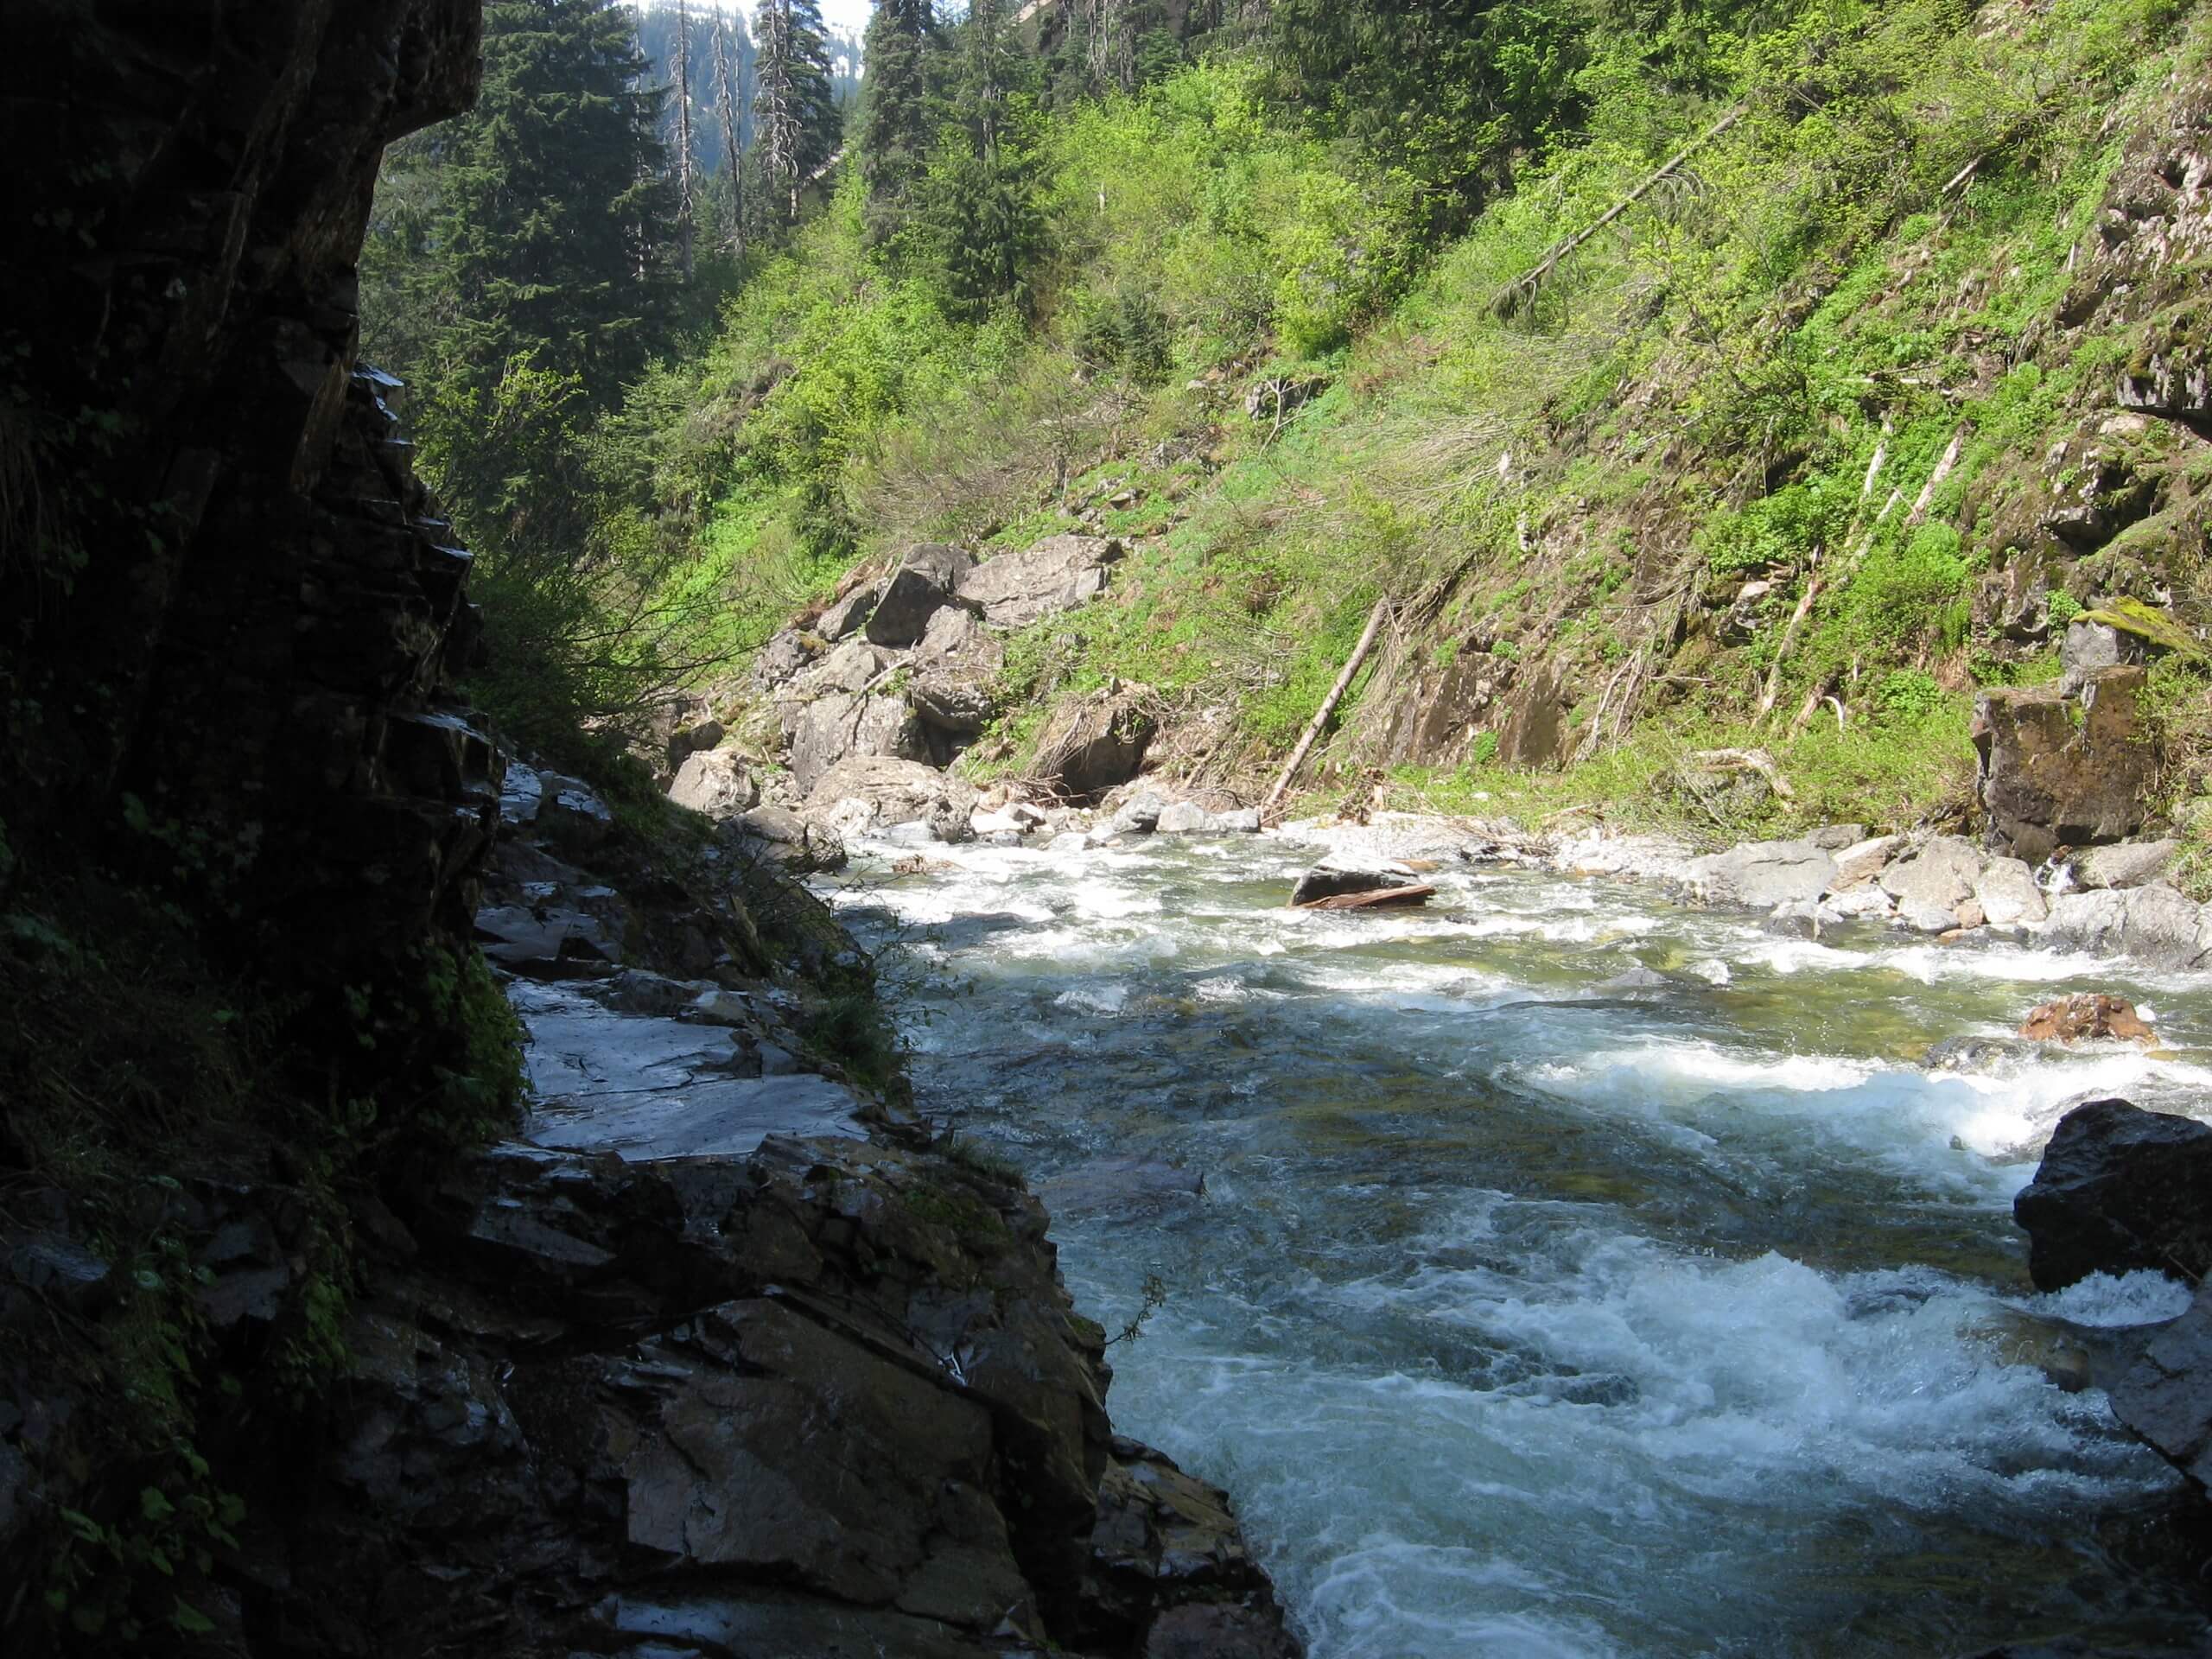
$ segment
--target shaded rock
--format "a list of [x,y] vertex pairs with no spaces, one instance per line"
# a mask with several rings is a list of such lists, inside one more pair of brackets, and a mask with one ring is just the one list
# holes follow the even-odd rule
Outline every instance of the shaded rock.
[[976,791],[966,782],[912,760],[878,756],[856,756],[841,762],[821,777],[809,798],[805,814],[810,821],[822,822],[833,816],[845,833],[868,833],[908,823],[925,823],[937,840],[953,842],[969,838]]
[[869,620],[877,606],[880,590],[874,584],[865,584],[834,602],[816,622],[814,632],[824,641],[833,644],[843,641],[860,631]]
[[1838,865],[1832,855],[1802,840],[1745,843],[1692,861],[1691,880],[1708,903],[1767,908],[1782,904],[1817,899],[1836,879]]
[[1926,931],[1942,931],[1958,925],[1959,906],[1972,898],[1983,864],[1983,854],[1963,838],[1945,836],[1931,840],[1913,855],[1885,867],[1878,877],[1879,885],[1897,901],[1899,916],[1907,925]]
[[1991,860],[1975,880],[1974,893],[1989,925],[2000,927],[2039,924],[2048,917],[2048,903],[2026,862],[2017,858],[2002,857]]
[[2168,839],[2147,842],[2126,842],[2087,849],[2074,859],[2072,868],[2075,879],[2082,887],[2091,889],[2124,889],[2139,887],[2156,880],[2179,855],[2179,842]]
[[895,648],[915,646],[924,637],[931,617],[953,601],[961,579],[971,564],[968,554],[957,548],[944,543],[919,543],[909,549],[886,585],[865,626],[866,638],[875,645]]
[[1570,734],[1566,721],[1572,706],[1555,665],[1548,664],[1525,676],[1514,693],[1499,738],[1498,759],[1506,764],[1536,768],[1554,767],[1565,760]]
[[1149,694],[1136,689],[1110,690],[1056,712],[1039,741],[1037,769],[1039,777],[1077,799],[1090,798],[1135,776],[1158,727]]
[[1885,835],[1857,841],[1835,852],[1836,874],[1831,888],[1840,890],[1872,880],[1904,843],[1903,836]]
[[1408,884],[1403,873],[1336,868],[1319,864],[1301,875],[1294,886],[1288,902],[1292,906],[1305,906],[1323,899],[1347,894],[1372,893],[1399,888]]
[[509,906],[487,907],[476,913],[475,935],[486,957],[513,972],[543,978],[559,978],[608,972],[620,959],[620,939],[598,917],[579,910],[558,907]]
[[771,858],[796,874],[843,868],[849,859],[842,840],[827,828],[805,822],[797,812],[780,805],[765,804],[743,814],[735,823],[742,847],[755,855]]
[[2111,1408],[2120,1421],[2185,1473],[2201,1490],[2212,1486],[2212,1290],[2201,1287],[2189,1308],[2178,1319],[2151,1336],[2136,1362],[2107,1389]]
[[1123,544],[1112,538],[1065,534],[1050,537],[1020,552],[1001,553],[963,572],[958,580],[957,597],[979,607],[985,620],[998,627],[1020,628],[1046,616],[1075,608],[1103,591],[1109,581],[1109,567],[1123,556]]
[[2139,830],[2145,817],[2144,798],[2156,765],[2152,746],[2143,741],[2136,701],[2145,678],[2140,666],[2120,666],[2090,671],[2075,702],[2062,698],[2056,686],[1988,689],[1977,702],[1973,735],[1980,758],[1980,794],[1992,828],[2012,853],[2031,863],[2040,862],[2061,845],[2078,846],[2120,840]]
[[2138,1016],[2131,1002],[2104,994],[2077,993],[2040,1006],[2030,1012],[2020,1028],[2019,1035],[2037,1040],[2070,1043],[2077,1040],[2108,1038],[2126,1040],[2150,1040],[2155,1036],[2151,1027]]
[[967,741],[980,734],[991,715],[993,702],[988,677],[942,669],[917,675],[906,686],[907,699],[921,721],[957,741]]
[[669,798],[677,804],[717,818],[735,817],[759,804],[760,787],[741,757],[733,751],[715,750],[693,753],[684,760],[669,789]]
[[513,829],[534,825],[543,808],[544,795],[543,783],[539,774],[532,768],[518,761],[510,760],[505,768],[499,800],[499,814],[502,823]]
[[2212,1266],[2212,1128],[2189,1118],[2145,1111],[2122,1099],[2105,1098],[2075,1107],[2059,1120],[2033,1181],[2014,1198],[2014,1219],[2031,1236],[2030,1273],[2038,1290],[2056,1290],[2099,1271],[2114,1275],[2145,1268],[2196,1281]]
[[543,796],[536,819],[536,827],[557,846],[572,853],[588,851],[604,844],[614,831],[613,811],[589,785],[580,779],[550,772],[539,773]]

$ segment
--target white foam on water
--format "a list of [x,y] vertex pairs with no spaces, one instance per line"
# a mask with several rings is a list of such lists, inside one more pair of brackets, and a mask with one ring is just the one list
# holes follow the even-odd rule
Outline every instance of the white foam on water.
[[2099,1272],[2060,1290],[2025,1299],[2019,1305],[2030,1313],[2082,1325],[2112,1328],[2159,1323],[2177,1318],[2187,1310],[2196,1293],[2185,1281],[2155,1271],[2139,1270],[2117,1276]]

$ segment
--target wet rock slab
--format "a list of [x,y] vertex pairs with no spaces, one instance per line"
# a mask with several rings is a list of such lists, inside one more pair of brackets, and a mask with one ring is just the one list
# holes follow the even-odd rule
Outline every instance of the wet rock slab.
[[612,1011],[576,991],[556,985],[517,983],[509,995],[530,1035],[525,1059],[539,1104],[526,1123],[525,1135],[537,1144],[573,1151],[609,1151],[628,1160],[751,1154],[771,1134],[862,1136],[859,1098],[845,1085],[807,1071],[764,1076],[760,1052],[728,1029]]

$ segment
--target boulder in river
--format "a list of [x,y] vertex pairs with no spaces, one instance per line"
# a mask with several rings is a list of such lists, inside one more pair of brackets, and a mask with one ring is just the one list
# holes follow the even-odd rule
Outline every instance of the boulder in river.
[[2127,955],[2156,968],[2181,969],[2194,965],[2212,953],[2212,922],[2208,922],[2205,910],[2168,885],[2154,883],[2124,890],[2104,889],[2061,893],[2052,899],[2040,936],[2057,948],[2107,955]]
[[2150,1040],[2155,1034],[2127,1001],[2103,994],[2077,993],[2042,1005],[2029,1013],[2018,1034],[2036,1040],[2069,1043],[2082,1039],[2113,1039],[2126,1040]]
[[1916,853],[1889,866],[1879,875],[1880,885],[1897,900],[1901,918],[1908,925],[1925,931],[1944,931],[1959,925],[1959,907],[1973,896],[1984,857],[1972,843],[1958,836],[1941,836],[1929,842]]
[[2048,903],[2026,862],[2016,858],[2002,857],[1991,860],[1974,881],[1974,898],[1981,906],[1986,922],[1993,926],[2005,927],[2044,922],[2048,913]]
[[1709,903],[1768,909],[1778,905],[1815,900],[1837,878],[1838,862],[1829,852],[1806,841],[1774,841],[1745,843],[1693,861],[1691,882]]
[[2185,1473],[2201,1490],[2212,1488],[2212,1294],[2202,1287],[2183,1315],[2150,1337],[2134,1363],[2107,1390],[2113,1412],[2122,1422]]
[[2030,1273],[2038,1289],[2055,1291],[2097,1272],[2115,1274],[2145,1268],[2197,1281],[2212,1265],[2212,1128],[2187,1117],[2145,1110],[2123,1099],[2105,1097],[2075,1107],[2059,1120],[2034,1180],[2014,1198],[2014,1219],[2030,1235]]
[[2091,889],[2130,889],[2152,882],[2174,861],[2181,849],[2177,840],[2127,842],[2088,849],[2074,858],[2074,878],[2082,887]]
[[809,798],[805,815],[810,822],[830,822],[842,833],[868,833],[909,823],[925,823],[937,840],[957,842],[969,838],[976,801],[974,787],[962,780],[912,760],[881,756],[853,756],[823,773]]
[[1307,906],[1325,899],[1348,894],[1372,893],[1409,886],[1410,879],[1407,874],[1381,870],[1338,868],[1324,864],[1311,868],[1297,880],[1288,901],[1293,907]]

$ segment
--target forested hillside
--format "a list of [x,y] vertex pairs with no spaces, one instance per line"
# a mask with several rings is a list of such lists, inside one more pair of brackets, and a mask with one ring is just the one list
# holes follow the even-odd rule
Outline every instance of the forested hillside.
[[[1408,793],[1542,806],[1630,798],[1720,832],[1820,814],[1902,823],[1974,813],[1973,710],[1984,690],[2056,680],[2067,624],[2087,613],[2150,664],[2140,712],[2160,760],[2145,810],[2165,817],[2200,788],[2204,447],[2196,307],[2204,226],[2192,203],[2206,102],[2203,28],[2164,0],[2063,0],[2050,5],[1440,5],[877,7],[865,94],[842,137],[821,114],[753,170],[787,181],[842,144],[844,161],[795,213],[785,190],[683,282],[646,77],[610,45],[598,70],[635,104],[631,148],[585,210],[620,231],[592,277],[515,245],[529,278],[487,285],[478,267],[524,229],[503,220],[484,137],[507,130],[503,44],[540,13],[625,36],[627,14],[578,1],[491,8],[487,92],[475,115],[430,138],[438,232],[404,245],[389,221],[378,265],[424,301],[372,315],[372,346],[411,381],[423,458],[474,541],[511,640],[493,696],[524,729],[632,707],[676,682],[714,690],[734,721],[751,653],[914,542],[947,539],[985,556],[1066,531],[1115,537],[1128,550],[1103,600],[1013,634],[957,764],[978,777],[1032,775],[1052,709],[1116,680],[1146,689],[1159,763],[1244,788],[1280,763],[1383,601],[1387,624],[1306,781],[1356,804]],[[1749,774],[1691,760],[1712,751],[1752,753]]]

